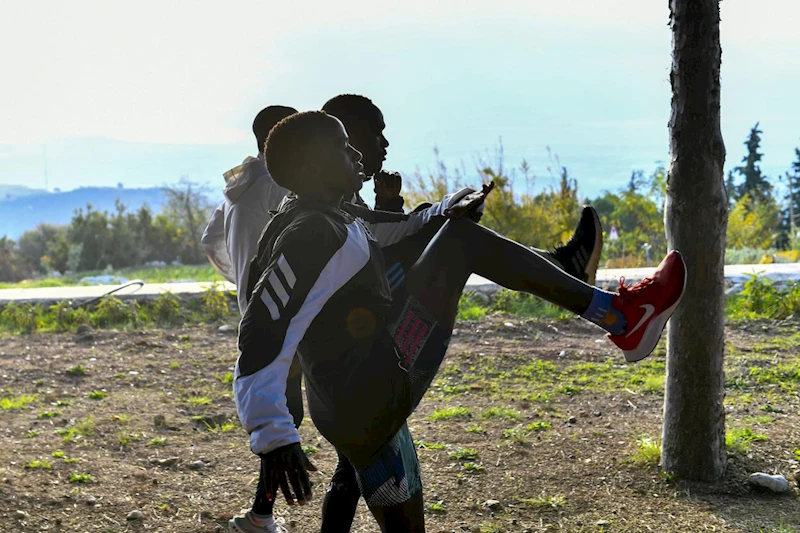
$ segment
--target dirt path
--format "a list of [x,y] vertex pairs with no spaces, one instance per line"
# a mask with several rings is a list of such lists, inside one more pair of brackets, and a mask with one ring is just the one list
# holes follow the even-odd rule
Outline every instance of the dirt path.
[[[659,436],[663,397],[664,351],[639,365],[626,365],[598,331],[578,321],[539,322],[497,317],[461,325],[439,378],[410,423],[422,463],[430,532],[614,531],[637,532],[800,532],[800,506],[795,492],[780,496],[753,492],[744,482],[749,471],[790,473],[796,468],[795,449],[800,448],[798,416],[800,369],[796,323],[777,325],[754,324],[729,332],[727,409],[729,427],[739,431],[741,448],[731,455],[727,480],[715,486],[684,485],[666,480],[643,452],[633,461],[642,438]],[[0,531],[121,532],[125,531],[218,532],[232,513],[249,506],[258,466],[235,414],[230,378],[235,356],[235,336],[208,326],[172,330],[100,331],[87,338],[58,334],[0,337]],[[334,466],[335,454],[306,418],[300,433],[321,472],[313,475],[317,499],[306,508],[290,510],[280,502],[276,509],[292,532],[317,532],[321,495]],[[353,532],[378,531],[362,503]],[[145,518],[130,523],[125,517],[134,509]]]

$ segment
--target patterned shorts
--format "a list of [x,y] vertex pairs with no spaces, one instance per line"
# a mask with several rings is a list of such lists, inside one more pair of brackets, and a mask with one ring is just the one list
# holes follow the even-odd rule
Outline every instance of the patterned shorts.
[[369,506],[387,507],[401,504],[408,500],[422,488],[420,469],[415,447],[406,424],[393,437],[373,462],[363,469],[355,468],[357,481],[362,495]]

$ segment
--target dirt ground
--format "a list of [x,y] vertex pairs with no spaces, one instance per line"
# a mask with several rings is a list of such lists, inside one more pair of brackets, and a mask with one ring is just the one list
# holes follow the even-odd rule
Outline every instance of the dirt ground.
[[[636,453],[643,438],[659,436],[663,399],[664,349],[643,363],[629,366],[597,330],[577,320],[547,322],[493,316],[477,322],[461,323],[438,380],[410,421],[422,465],[429,532],[696,532],[800,532],[800,508],[795,487],[786,495],[767,494],[747,487],[747,474],[758,471],[791,475],[797,464],[794,450],[800,447],[796,385],[800,387],[797,323],[752,323],[729,330],[727,414],[729,428],[748,429],[760,437],[737,452],[730,451],[727,478],[716,485],[685,484],[664,478],[651,458]],[[235,333],[219,333],[216,325],[164,330],[98,331],[88,334],[41,334],[0,338],[0,531],[120,532],[124,531],[221,532],[231,515],[249,506],[257,477],[257,461],[249,451],[247,436],[238,424],[229,381],[235,358]],[[304,508],[290,508],[280,501],[275,511],[292,533],[318,531],[321,498],[337,457],[307,417],[300,434],[320,472],[312,474],[316,499]],[[362,502],[352,531],[378,532]],[[144,517],[129,522],[128,514],[138,509]]]

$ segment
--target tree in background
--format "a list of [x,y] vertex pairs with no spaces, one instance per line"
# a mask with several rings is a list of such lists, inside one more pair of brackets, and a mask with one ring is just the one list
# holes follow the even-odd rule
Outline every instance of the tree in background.
[[719,0],[670,0],[670,24],[672,31],[672,110],[669,124],[671,161],[668,178],[665,220],[669,246],[681,252],[687,264],[688,274],[686,291],[669,324],[667,343],[667,370],[661,460],[662,468],[680,478],[713,481],[722,477],[726,469],[724,391],[724,261],[728,203],[724,180],[725,149],[720,128],[721,89],[720,84],[721,49]]
[[[760,169],[760,162],[763,156],[759,151],[762,131],[758,129],[760,123],[756,123],[751,130],[745,144],[747,152],[742,161],[743,165],[736,167],[729,172],[727,183],[733,185],[735,191],[734,200],[738,200],[747,194],[753,202],[757,203],[772,200],[772,185]],[[735,183],[737,175],[744,180],[737,187]]]
[[734,204],[729,213],[727,232],[727,246],[732,249],[766,249],[772,246],[778,236],[779,211],[776,202],[755,202],[747,195],[745,195]]
[[178,185],[165,187],[167,202],[164,213],[169,222],[176,228],[182,244],[182,248],[180,254],[182,262],[189,264],[196,264],[205,260],[205,256],[202,250],[200,242],[203,230],[214,208],[206,195],[206,188],[183,177],[182,177]]
[[795,148],[795,160],[791,165],[790,171],[785,174],[787,190],[784,200],[786,208],[782,211],[780,229],[781,238],[779,242],[779,247],[784,248],[797,249],[800,245],[800,239],[798,235],[798,220],[800,220],[800,148]]
[[32,270],[31,266],[25,258],[21,255],[15,242],[4,236],[0,240],[0,281],[16,282],[27,278],[31,276]]
[[[605,267],[610,268],[620,268],[644,265],[648,246],[652,257],[658,257],[666,254],[667,247],[663,220],[664,214],[663,208],[666,189],[666,170],[661,165],[646,179],[642,170],[633,172],[627,186],[616,193],[605,191],[603,195],[591,201],[597,211],[606,232],[604,247],[604,256],[607,260]],[[616,230],[618,237],[614,242],[609,239],[609,232],[613,226]]]
[[[749,247],[756,248],[766,248],[787,242],[786,233],[781,231],[780,224],[779,208],[773,193],[773,186],[759,168],[763,154],[759,152],[762,132],[757,122],[751,129],[745,144],[747,152],[742,161],[743,165],[733,169],[728,173],[726,188],[729,195],[728,202],[731,215],[738,217],[731,221],[733,226],[729,246],[734,249]],[[745,220],[754,221],[758,228],[742,228],[741,223]],[[735,184],[737,176],[743,179],[739,185]]]
[[535,178],[530,171],[529,165],[523,160],[518,168],[508,169],[505,164],[502,144],[499,144],[493,156],[476,158],[475,177],[465,178],[466,171],[458,168],[451,170],[440,159],[438,150],[434,150],[437,160],[435,172],[427,175],[416,172],[415,176],[404,184],[404,194],[407,206],[415,206],[422,202],[439,201],[444,195],[466,185],[479,190],[480,184],[493,180],[496,186],[494,193],[487,198],[481,223],[486,226],[522,244],[542,248],[567,239],[572,231],[581,206],[578,195],[577,181],[569,176],[567,169],[560,164],[557,157],[553,157],[554,166],[560,170],[556,177],[548,167],[554,185],[541,192],[534,193]]
[[147,205],[132,213],[117,199],[113,213],[95,210],[91,204],[76,210],[70,223],[64,226],[42,224],[22,234],[18,243],[8,240],[4,241],[5,251],[0,263],[0,282],[19,278],[19,271],[28,276],[35,272],[40,273],[90,271],[104,270],[109,267],[117,269],[143,265],[155,261],[170,263],[176,261],[189,264],[203,263],[206,259],[200,250],[200,234],[210,214],[210,201],[204,196],[202,187],[183,179],[179,185],[168,190],[169,203],[162,213],[155,216]]
[[66,227],[49,224],[40,224],[33,230],[27,231],[21,235],[18,241],[19,252],[31,266],[35,270],[45,273],[56,271],[62,272],[66,270],[69,246]]

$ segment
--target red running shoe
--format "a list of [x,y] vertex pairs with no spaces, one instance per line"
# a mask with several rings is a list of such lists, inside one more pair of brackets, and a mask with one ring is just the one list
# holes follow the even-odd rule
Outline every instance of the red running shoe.
[[626,317],[627,331],[620,335],[607,335],[624,353],[626,361],[633,362],[643,359],[652,353],[668,320],[680,302],[685,291],[687,278],[685,262],[679,252],[671,251],[657,268],[652,278],[646,278],[631,286],[624,286],[624,277],[620,281],[620,288],[613,300],[613,306]]

